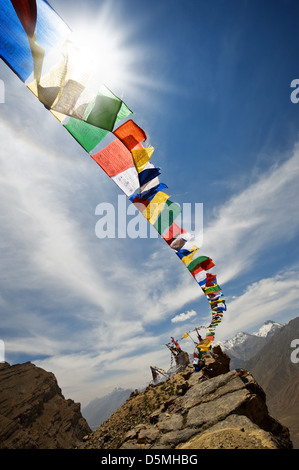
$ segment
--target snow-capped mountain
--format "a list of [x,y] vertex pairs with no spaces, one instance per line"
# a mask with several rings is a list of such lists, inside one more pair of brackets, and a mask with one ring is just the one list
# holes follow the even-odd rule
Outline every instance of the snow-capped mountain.
[[272,336],[275,331],[285,325],[283,325],[283,324],[269,320],[264,323],[256,333],[253,333],[253,335],[264,337],[268,337]]
[[244,332],[239,332],[232,338],[222,342],[218,342],[224,352],[228,354],[231,359],[230,365],[231,369],[241,367],[242,363],[250,358],[264,346],[278,328],[280,328],[285,325],[269,320],[262,325],[257,332],[251,334]]

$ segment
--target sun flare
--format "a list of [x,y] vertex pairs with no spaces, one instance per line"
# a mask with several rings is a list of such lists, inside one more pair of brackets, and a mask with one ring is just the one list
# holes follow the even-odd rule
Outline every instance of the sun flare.
[[143,86],[146,84],[146,76],[142,76],[141,69],[144,69],[144,56],[142,52],[141,46],[136,45],[133,38],[134,35],[132,26],[125,26],[118,23],[114,18],[111,4],[104,4],[98,12],[93,16],[92,21],[87,21],[86,18],[76,18],[76,22],[73,35],[77,44],[79,44],[93,60],[94,74],[99,84],[103,84],[116,93],[122,93],[132,87]]

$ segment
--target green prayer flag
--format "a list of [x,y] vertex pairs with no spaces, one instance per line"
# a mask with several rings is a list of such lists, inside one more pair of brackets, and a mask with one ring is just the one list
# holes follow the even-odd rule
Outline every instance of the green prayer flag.
[[163,209],[159,215],[159,216],[153,225],[161,236],[169,227],[170,227],[181,212],[181,207],[169,200],[167,200],[165,204]]
[[[103,139],[109,132],[109,131],[93,125],[80,119],[70,117],[68,121],[64,126],[70,133],[79,143],[87,152],[91,152]],[[132,113],[123,101],[116,117],[116,123],[124,119]]]
[[86,110],[84,117],[84,121],[93,125],[97,127],[112,131],[116,122],[123,119],[128,116],[132,113],[122,100],[117,97],[105,87],[102,87],[99,91],[95,97],[89,104]]
[[210,258],[205,256],[200,256],[195,259],[187,266],[189,271],[192,271],[204,261]]
[[117,116],[116,123],[117,123],[122,120],[127,118],[128,116],[132,114],[132,112],[123,101],[120,108],[120,109]]
[[204,288],[205,295],[206,294],[207,294],[220,291],[221,289],[219,285],[217,283],[217,285]]
[[98,144],[108,133],[109,131],[96,127],[81,120],[73,118],[70,118],[64,126],[70,133],[80,144],[84,149],[88,152],[92,151]]

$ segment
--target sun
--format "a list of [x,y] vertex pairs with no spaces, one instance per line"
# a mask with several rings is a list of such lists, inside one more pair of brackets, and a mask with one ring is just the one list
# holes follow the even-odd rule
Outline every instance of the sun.
[[138,45],[136,37],[134,39],[134,26],[118,22],[113,13],[113,2],[106,2],[101,5],[100,9],[90,11],[90,19],[85,17],[81,18],[77,17],[73,20],[74,26],[72,36],[74,40],[86,53],[86,57],[93,61],[93,78],[97,81],[98,85],[105,84],[112,92],[123,93],[137,87],[146,85],[146,76],[142,75],[141,70],[144,70],[144,54],[142,50],[142,46]]
[[[104,84],[110,91],[125,102],[131,109],[140,103],[144,109],[152,106],[155,101],[156,92],[169,93],[171,88],[169,80],[165,80],[161,63],[161,50],[163,44],[157,49],[144,32],[155,18],[134,16],[134,12],[128,12],[125,3],[109,0],[80,2],[77,0],[74,4],[73,8],[69,8],[69,2],[64,1],[52,0],[53,5],[56,10],[65,20],[71,31],[69,39],[82,50],[77,56],[72,54],[71,58],[70,77],[85,87],[85,97],[95,95]],[[45,59],[43,71],[48,72],[55,63],[62,62],[68,57],[69,48],[61,54],[64,43],[55,46]],[[90,75],[91,64],[93,69]]]

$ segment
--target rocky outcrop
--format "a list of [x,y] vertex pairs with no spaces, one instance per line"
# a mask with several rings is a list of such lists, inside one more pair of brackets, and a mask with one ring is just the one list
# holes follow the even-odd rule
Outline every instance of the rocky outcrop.
[[91,431],[87,423],[81,414],[80,405],[72,400],[64,398],[54,375],[28,362],[23,364],[11,365],[4,363],[0,364],[0,448],[5,449],[68,449],[77,447],[82,441],[83,437]]
[[150,424],[138,426],[125,435],[121,449],[141,448],[179,448],[190,449],[213,448],[286,448],[291,446],[287,430],[271,417],[268,413],[263,392],[249,373],[243,370],[234,370],[225,374],[202,381],[194,372],[190,377],[185,388],[187,390],[184,395],[169,400],[161,406],[159,410],[149,416]]
[[[163,384],[149,386],[144,392],[135,394],[108,420],[89,437],[85,447],[90,448],[149,449],[204,449],[227,448],[254,449],[269,449],[292,448],[288,430],[268,414],[265,394],[250,373],[243,369],[229,371],[229,358],[218,345],[212,352],[205,355],[203,368],[197,373],[190,365]],[[134,417],[138,407],[141,418],[137,424],[128,427],[131,412]],[[161,402],[159,391],[163,388],[169,392]],[[160,399],[155,406],[150,398],[153,394]],[[147,402],[147,412],[141,413],[141,406]]]

